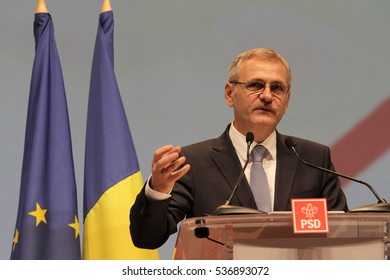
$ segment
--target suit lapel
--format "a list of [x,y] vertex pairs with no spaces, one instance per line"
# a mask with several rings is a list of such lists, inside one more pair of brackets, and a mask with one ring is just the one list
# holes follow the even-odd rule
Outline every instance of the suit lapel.
[[[294,180],[294,178],[297,166],[297,161],[291,151],[286,147],[284,143],[286,136],[277,133],[277,162],[275,184],[275,190],[274,211],[283,211],[287,209]],[[232,191],[240,174],[242,167],[234,148],[228,135],[230,125],[218,139],[211,152],[211,156],[214,162],[226,180],[231,191]],[[255,201],[247,180],[245,176],[237,190],[233,200],[238,199],[240,205],[257,209]]]
[[276,171],[275,188],[275,192],[274,211],[282,211],[286,210],[290,198],[290,194],[292,189],[294,178],[297,166],[297,161],[291,151],[285,146],[284,142],[286,137],[278,133],[277,140],[277,164]]
[[[211,152],[211,156],[214,162],[226,180],[232,192],[237,181],[241,171],[242,167],[235,150],[233,145],[228,135],[229,127],[225,131],[225,132],[219,139],[216,144],[213,148]],[[247,207],[256,208],[256,204],[251,191],[248,183],[245,176],[244,176],[239,186],[236,191],[235,195],[232,200],[235,205],[234,200],[238,199],[241,206],[244,205]]]

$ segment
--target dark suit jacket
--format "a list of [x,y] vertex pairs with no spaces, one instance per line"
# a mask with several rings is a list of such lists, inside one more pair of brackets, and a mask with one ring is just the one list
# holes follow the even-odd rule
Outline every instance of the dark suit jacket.
[[[147,198],[143,189],[137,197],[130,214],[130,230],[133,242],[137,247],[153,249],[159,247],[168,239],[169,235],[177,231],[177,225],[182,219],[210,214],[219,206],[225,203],[229,197],[242,169],[241,164],[229,136],[229,126],[219,138],[209,140],[183,147],[182,151],[191,167],[189,172],[176,182],[170,199],[162,201],[153,201]],[[285,146],[285,140],[288,136],[277,133],[277,162],[275,184],[275,190],[274,211],[291,211],[290,198],[327,198],[328,210],[340,210],[347,211],[347,205],[345,197],[340,187],[340,182],[336,176],[306,166],[299,162],[292,152]],[[296,143],[296,149],[303,159],[310,163],[333,170],[329,147],[310,141],[293,137]],[[248,183],[244,177],[231,202],[232,205],[238,205],[256,209],[256,204]]]

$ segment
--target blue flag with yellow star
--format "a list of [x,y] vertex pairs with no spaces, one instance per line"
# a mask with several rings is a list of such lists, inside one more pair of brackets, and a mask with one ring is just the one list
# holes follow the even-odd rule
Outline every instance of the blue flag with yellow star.
[[99,18],[99,22],[94,52],[91,75],[88,110],[85,161],[84,214],[83,259],[158,259],[158,251],[140,249],[135,247],[132,242],[129,229],[129,215],[130,209],[143,185],[143,181],[136,153],[116,79],[114,69],[113,29],[114,31],[113,11],[102,12]]
[[55,41],[53,23],[49,13],[36,13],[34,22],[35,56],[32,73],[26,125],[24,153],[21,179],[19,205],[16,225],[12,245],[11,259],[58,259],[81,259],[76,186],[67,105],[60,61]]

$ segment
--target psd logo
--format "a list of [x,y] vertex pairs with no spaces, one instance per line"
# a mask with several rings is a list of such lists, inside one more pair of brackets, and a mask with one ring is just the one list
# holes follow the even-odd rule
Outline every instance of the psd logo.
[[294,229],[294,233],[327,233],[329,232],[327,212],[327,208],[326,198],[320,199],[291,199],[292,208],[293,222]]

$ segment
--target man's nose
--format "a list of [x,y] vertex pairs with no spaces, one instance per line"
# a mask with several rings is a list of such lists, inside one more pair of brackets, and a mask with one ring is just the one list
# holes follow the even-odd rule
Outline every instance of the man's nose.
[[271,102],[272,102],[273,95],[270,89],[269,85],[266,85],[264,89],[259,95],[260,100],[261,100],[268,103]]

